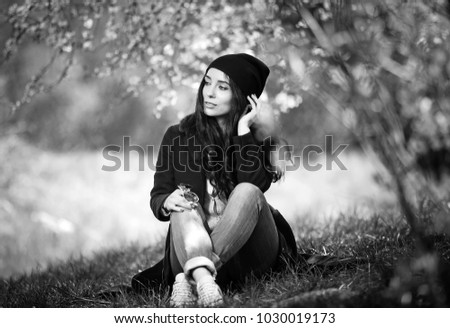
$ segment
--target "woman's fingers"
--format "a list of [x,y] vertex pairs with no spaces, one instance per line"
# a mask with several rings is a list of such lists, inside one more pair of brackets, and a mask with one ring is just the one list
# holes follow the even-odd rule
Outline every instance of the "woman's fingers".
[[251,97],[253,96],[247,96],[247,98],[251,105],[253,110],[255,110],[257,106],[257,104],[253,98]]
[[251,95],[253,101],[255,105],[256,112],[259,112],[261,107],[259,100],[254,93],[253,95]]
[[183,207],[182,207],[175,205],[173,209],[171,210],[174,212],[184,212],[184,210],[187,210]]
[[248,132],[249,129],[257,119],[257,117],[261,109],[261,104],[259,100],[254,93],[253,95],[247,96],[247,99],[252,109],[250,112],[244,112],[244,114],[240,117],[238,125],[238,131],[239,135],[241,135]]
[[191,203],[186,200],[183,198],[178,200],[173,204],[173,206],[174,208],[180,210],[178,209],[183,209],[188,210],[192,209]]
[[248,120],[250,124],[250,125],[255,121],[258,114],[260,110],[260,103],[257,97],[254,94],[250,96],[247,96],[247,98],[250,103],[252,107],[252,110],[247,114],[248,116]]
[[172,194],[168,200],[166,205],[168,210],[179,212],[183,211],[184,210],[189,210],[193,208],[192,203],[185,199],[181,190],[175,190]]

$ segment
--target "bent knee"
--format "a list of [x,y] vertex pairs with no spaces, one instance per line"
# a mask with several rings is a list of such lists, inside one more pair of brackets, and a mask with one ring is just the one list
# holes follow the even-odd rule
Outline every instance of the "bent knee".
[[253,184],[248,182],[244,182],[240,183],[234,188],[233,193],[236,193],[240,195],[240,196],[247,197],[251,195],[258,197],[263,197],[263,193],[260,189],[260,188]]
[[202,219],[199,213],[195,210],[185,210],[182,212],[175,212],[175,211],[171,213],[170,220],[171,224],[183,223],[187,222],[194,221],[202,222]]
[[212,250],[212,243],[210,238],[209,235],[197,234],[188,234],[184,239],[184,246],[187,254],[202,254],[206,251],[209,251],[208,252]]
[[181,242],[187,253],[195,253],[206,248],[211,248],[211,241],[208,232],[206,231],[200,216],[196,211],[186,211],[182,212],[173,212],[171,215],[171,232],[173,239],[177,242]]

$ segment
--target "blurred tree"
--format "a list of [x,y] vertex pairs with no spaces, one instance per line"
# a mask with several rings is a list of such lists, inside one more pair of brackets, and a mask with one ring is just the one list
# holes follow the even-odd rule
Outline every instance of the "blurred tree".
[[[121,113],[115,108],[126,108],[133,98],[139,98],[141,113],[149,103],[155,117],[167,117],[167,109],[175,109],[181,115],[192,109],[193,99],[187,99],[179,92],[180,88],[189,88],[194,95],[207,63],[221,53],[249,51],[256,53],[270,64],[272,72],[267,88],[272,107],[285,123],[291,123],[301,110],[303,129],[291,128],[288,136],[299,149],[311,143],[322,143],[324,133],[332,133],[344,140],[350,134],[334,121],[326,119],[328,115],[323,106],[317,108],[318,103],[310,96],[302,97],[298,90],[310,84],[307,76],[301,81],[291,73],[291,68],[301,74],[306,59],[299,59],[291,44],[310,44],[308,38],[299,37],[287,39],[275,3],[214,0],[168,1],[157,0],[149,1],[35,1],[27,0],[7,6],[0,17],[5,34],[0,69],[0,75],[4,76],[5,86],[1,97],[3,125],[26,130],[32,140],[40,140],[29,128],[39,129],[40,125],[36,120],[46,121],[47,117],[39,108],[51,100],[30,103],[37,97],[51,91],[53,99],[70,107],[74,100],[70,93],[82,88],[86,94],[84,102],[109,86],[116,85],[115,92],[107,97],[101,95],[96,116],[103,118],[92,121],[91,114],[84,115],[86,122],[76,121],[69,123],[80,126],[81,132],[72,134],[56,126],[61,133],[48,134],[46,139],[67,140],[72,136],[89,136],[92,143],[97,146],[114,141],[110,133],[100,137],[98,132],[113,129],[115,121],[119,121]],[[49,119],[62,126],[69,124],[62,117]],[[80,102],[78,111],[87,112],[82,108],[90,108],[89,104]],[[131,125],[126,132],[130,134],[137,126]],[[96,130],[86,128],[95,126],[94,122],[99,122]],[[80,84],[90,85],[87,91]],[[143,119],[130,120],[137,123]],[[56,144],[50,141],[44,144]]]

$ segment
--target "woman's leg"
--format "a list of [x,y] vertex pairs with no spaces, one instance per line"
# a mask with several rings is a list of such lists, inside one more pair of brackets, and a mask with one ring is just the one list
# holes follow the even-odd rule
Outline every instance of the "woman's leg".
[[236,186],[229,198],[227,206],[221,219],[212,232],[211,237],[214,253],[218,255],[227,272],[228,276],[233,279],[239,279],[251,272],[257,274],[265,272],[273,265],[277,258],[279,245],[278,234],[274,220],[268,204],[263,194],[259,188],[252,184],[248,183],[242,183]]
[[206,267],[211,273],[215,275],[216,271],[212,260],[213,256],[212,251],[212,242],[204,224],[204,214],[200,206],[199,208],[182,212],[173,212],[170,219],[171,223],[171,231],[170,240],[171,244],[170,253],[170,259],[172,270],[175,275],[183,271],[191,277],[193,270],[199,267]]
[[176,276],[173,291],[171,297],[171,304],[174,306],[184,306],[191,305],[190,301],[193,297],[190,284],[186,281],[189,279],[193,284],[195,281],[199,305],[204,306],[217,306],[223,304],[223,298],[221,290],[214,280],[217,272],[213,260],[212,243],[205,224],[204,215],[201,206],[195,210],[185,211],[181,213],[171,213],[171,244],[170,259],[173,272]]

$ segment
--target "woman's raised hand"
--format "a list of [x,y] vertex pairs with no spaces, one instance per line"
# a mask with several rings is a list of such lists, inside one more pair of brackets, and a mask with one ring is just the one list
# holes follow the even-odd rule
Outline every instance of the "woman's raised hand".
[[247,98],[251,106],[251,110],[243,114],[240,119],[238,123],[238,135],[242,135],[247,133],[250,131],[250,127],[256,120],[258,115],[261,110],[261,101],[257,98],[255,94],[250,95],[252,96],[247,96]]
[[163,205],[164,209],[165,209],[170,212],[182,212],[185,210],[190,210],[196,207],[197,205],[196,203],[192,202],[189,201],[184,198],[184,193],[181,189],[176,189],[167,197]]

